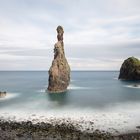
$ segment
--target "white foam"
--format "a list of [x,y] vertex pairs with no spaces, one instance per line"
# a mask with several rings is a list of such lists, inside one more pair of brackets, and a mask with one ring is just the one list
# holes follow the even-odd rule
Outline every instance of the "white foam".
[[69,89],[73,89],[71,90],[75,89],[73,90],[86,89],[93,89],[90,87],[83,87],[77,86],[70,84],[68,88]]
[[[88,129],[90,130],[88,131],[94,131],[95,129],[104,130],[113,133],[115,133],[116,130],[120,132],[120,133],[124,133],[130,131],[136,131],[136,126],[139,125],[140,119],[140,103],[134,103],[128,102],[121,104],[117,104],[108,106],[107,109],[100,110],[96,109],[96,110],[92,108],[88,107],[79,108],[72,105],[56,108],[59,106],[59,102],[50,102],[52,101],[47,102],[47,104],[45,108],[41,107],[43,108],[37,109],[37,107],[44,103],[41,99],[41,102],[40,100],[38,101],[34,101],[28,102],[22,106],[21,103],[19,109],[17,106],[19,105],[5,107],[0,109],[0,119],[12,120],[21,121],[31,120],[35,123],[44,121],[45,122],[52,122],[59,123],[67,120],[75,125],[77,124],[81,125],[81,130],[84,131]],[[7,98],[15,97],[20,94],[10,93]],[[46,102],[45,99],[44,102]]]
[[119,78],[115,77],[112,79],[119,80],[117,79]]
[[42,90],[37,90],[37,92],[41,93],[45,93],[45,89],[40,89]]
[[75,82],[77,80],[72,80],[74,79],[70,80],[70,82]]
[[[68,87],[68,89],[76,90],[85,89],[94,89],[91,87],[84,87],[76,86],[72,84],[71,83]],[[44,93],[45,93],[45,89],[39,89],[41,90],[37,90],[37,92]]]
[[[18,111],[12,112],[1,112],[0,118],[2,119],[11,120],[21,121],[25,121],[29,120],[34,122],[32,123],[43,122],[41,121],[46,122],[51,123],[49,122],[56,123],[67,122],[71,123],[76,126],[76,124],[77,124],[81,125],[80,130],[85,131],[88,129],[92,132],[93,131],[96,129],[107,131],[113,133],[115,133],[116,130],[120,132],[120,133],[124,133],[125,131],[132,130],[136,130],[136,122],[134,122],[134,117],[127,114],[128,113],[120,112],[122,113],[116,112],[104,112],[94,111],[90,109],[86,110],[79,111],[78,109],[74,109],[72,110],[67,110],[69,111],[63,110],[62,110],[60,114],[60,110],[51,111],[46,113],[42,112],[38,112],[36,115],[36,112],[31,112],[33,113],[27,112]],[[136,120],[137,122],[139,121],[137,120]]]
[[[43,122],[41,121],[48,122],[62,122],[67,120],[75,125],[78,123],[81,127],[80,129],[84,131],[88,128],[90,131],[94,131],[95,129],[104,130],[113,133],[115,133],[116,129],[118,132],[123,133],[136,130],[136,126],[139,124],[140,120],[140,113],[139,109],[140,107],[140,103],[133,103],[135,104],[129,103],[124,103],[126,104],[122,104],[115,106],[117,107],[112,106],[107,110],[97,110],[90,108],[74,108],[74,106],[64,107],[60,109],[47,109],[46,112],[42,110],[37,110],[31,109],[31,110],[25,107],[25,109],[21,109],[17,110],[6,108],[0,110],[0,118],[1,118],[19,121],[33,120],[33,122]],[[29,106],[29,105],[30,104],[26,105]]]
[[134,84],[132,85],[126,85],[123,87],[131,88],[140,89],[140,85],[138,84]]
[[19,93],[6,93],[6,96],[2,98],[0,98],[0,102],[2,100],[8,100],[16,97],[19,96]]

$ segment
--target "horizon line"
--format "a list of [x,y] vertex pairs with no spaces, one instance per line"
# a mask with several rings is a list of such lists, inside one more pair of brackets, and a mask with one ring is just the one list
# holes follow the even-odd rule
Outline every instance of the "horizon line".
[[[32,72],[37,72],[41,71],[46,72],[44,71],[48,72],[50,70],[0,70],[0,72],[13,72],[11,71],[15,72],[22,71],[20,72],[25,71],[32,71],[30,72],[34,71]],[[82,71],[86,71],[88,72],[92,71],[90,72],[94,71],[96,71],[94,72],[99,71],[97,72],[102,71],[100,72],[104,71],[102,72],[109,71],[111,72],[112,71],[116,72],[114,71],[118,72],[120,70],[71,70],[71,72]]]

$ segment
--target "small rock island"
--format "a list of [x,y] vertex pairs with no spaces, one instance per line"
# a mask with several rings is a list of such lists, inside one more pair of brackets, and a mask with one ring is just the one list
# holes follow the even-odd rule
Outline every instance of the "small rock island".
[[6,97],[6,91],[2,92],[1,90],[0,93],[0,98],[2,98]]
[[57,37],[58,41],[54,46],[54,61],[53,59],[52,64],[49,70],[49,75],[48,88],[48,92],[51,93],[61,93],[66,91],[70,81],[70,67],[65,56],[64,48],[63,37],[64,31],[62,26],[58,26],[56,30],[57,30]]
[[126,59],[123,63],[120,69],[119,79],[126,80],[140,80],[140,60],[134,57],[129,57],[131,58]]

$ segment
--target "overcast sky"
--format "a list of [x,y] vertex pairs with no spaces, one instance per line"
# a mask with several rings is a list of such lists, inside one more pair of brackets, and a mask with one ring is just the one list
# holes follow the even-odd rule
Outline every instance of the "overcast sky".
[[66,56],[72,70],[119,70],[120,67],[124,59],[128,57],[133,56],[140,58],[140,0],[0,0],[0,70],[48,70],[51,65],[53,58],[53,47],[57,40],[56,37],[56,29],[58,25],[62,25],[64,28],[64,40]]

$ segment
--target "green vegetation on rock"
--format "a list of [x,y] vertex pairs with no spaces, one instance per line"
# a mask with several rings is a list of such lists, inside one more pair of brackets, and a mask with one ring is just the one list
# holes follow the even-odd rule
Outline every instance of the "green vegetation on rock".
[[134,57],[130,57],[124,61],[121,67],[120,72],[119,79],[126,80],[140,80],[140,60]]

